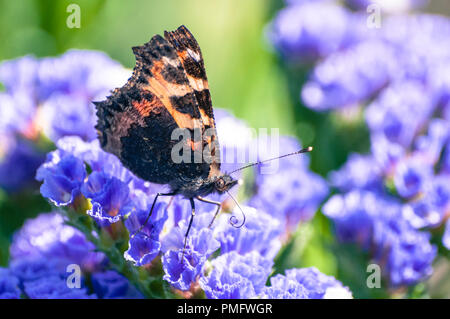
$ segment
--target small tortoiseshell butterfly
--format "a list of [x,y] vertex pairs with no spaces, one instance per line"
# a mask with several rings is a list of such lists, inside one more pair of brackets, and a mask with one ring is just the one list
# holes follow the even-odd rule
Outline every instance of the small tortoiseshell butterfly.
[[[211,225],[220,210],[221,203],[203,198],[212,193],[224,193],[237,184],[237,180],[220,170],[219,144],[216,134],[203,135],[207,129],[216,129],[211,98],[202,55],[199,45],[186,26],[181,26],[175,31],[164,33],[164,38],[157,34],[145,45],[132,48],[136,58],[136,64],[131,77],[123,87],[114,90],[105,101],[95,102],[98,119],[97,128],[101,145],[104,150],[116,155],[124,165],[140,178],[153,183],[169,185],[171,191],[167,193],[158,193],[154,200],[146,222],[151,215],[158,196],[171,196],[179,194],[190,200],[192,212],[185,238],[184,248],[186,248],[186,241],[195,213],[194,199],[218,206]],[[172,132],[179,128],[187,129],[193,134],[194,130],[200,130],[202,138],[199,144],[190,138],[184,142],[194,152],[207,148],[213,157],[212,161],[189,162],[175,163],[172,158],[172,148],[181,141],[172,139]],[[310,147],[291,154],[311,151]]]

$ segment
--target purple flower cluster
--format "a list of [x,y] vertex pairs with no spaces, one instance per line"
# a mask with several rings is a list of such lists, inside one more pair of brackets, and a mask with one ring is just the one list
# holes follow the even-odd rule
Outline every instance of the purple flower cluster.
[[343,286],[341,282],[332,277],[323,274],[315,268],[311,267],[312,268],[294,269],[286,270],[286,275],[278,274],[270,279],[271,286],[265,288],[261,298],[268,299],[347,299],[352,298],[352,294],[348,288]]
[[[118,273],[108,269],[108,261],[103,253],[95,252],[96,247],[90,242],[85,237],[81,232],[71,226],[66,225],[62,214],[57,212],[38,215],[36,219],[28,220],[19,232],[15,234],[10,250],[11,256],[9,267],[0,269],[0,298],[62,299],[107,298],[138,298],[143,296],[123,277]],[[82,276],[77,279],[70,278],[73,274]],[[80,273],[76,274],[74,269],[79,269]],[[80,286],[72,285],[78,281]],[[86,283],[88,277],[91,284]]]
[[[318,49],[328,36],[318,33],[312,38],[302,30],[319,26],[330,28],[335,23],[353,23],[353,29],[340,37],[348,40],[345,46],[336,46],[325,54],[316,56],[317,62],[302,89],[301,98],[306,106],[319,111],[341,109],[351,106],[365,106],[365,120],[370,131],[371,154],[351,154],[341,169],[330,174],[330,181],[339,193],[330,198],[323,208],[324,213],[334,221],[338,237],[343,241],[355,242],[370,252],[372,257],[381,264],[391,284],[395,286],[414,284],[430,275],[437,250],[430,242],[430,231],[444,223],[450,212],[450,176],[448,166],[450,143],[450,124],[449,109],[450,83],[448,75],[450,68],[450,48],[448,38],[450,34],[450,20],[445,17],[421,14],[383,16],[380,28],[370,28],[367,23],[367,15],[340,7],[330,19],[322,20],[321,11],[317,11],[315,20],[300,20],[301,15],[313,6],[338,6],[337,2],[321,1],[314,4],[303,1],[293,1],[275,18],[274,25],[294,25],[289,34],[278,34],[273,43],[286,55],[279,43],[292,41],[288,53],[302,62],[312,61],[295,50],[295,45],[301,45],[306,41]],[[423,5],[424,1],[402,1],[402,8],[377,0],[384,13],[414,8]],[[364,11],[370,3],[366,1],[346,1],[354,9]],[[442,244],[448,245],[448,228]],[[298,12],[289,16],[282,12]]]
[[[291,230],[300,222],[311,218],[328,192],[326,185],[322,178],[308,171],[308,161],[300,158],[292,158],[281,164],[275,174],[264,175],[261,168],[257,168],[257,190],[249,201],[249,206],[242,206],[247,219],[239,230],[229,223],[229,214],[222,214],[215,222],[213,227],[209,228],[216,206],[200,202],[196,203],[196,215],[183,252],[185,237],[191,210],[189,201],[177,196],[172,199],[159,198],[150,219],[144,224],[156,193],[162,191],[163,187],[142,181],[129,172],[114,155],[105,152],[101,149],[97,140],[85,141],[79,136],[68,136],[58,139],[56,150],[48,154],[46,162],[37,170],[36,178],[42,182],[41,194],[57,206],[78,210],[87,199],[88,204],[82,211],[94,218],[98,227],[107,229],[113,238],[122,234],[115,234],[123,226],[129,235],[128,248],[124,253],[124,259],[137,266],[151,266],[156,258],[161,258],[164,280],[177,290],[195,292],[199,285],[209,298],[222,298],[238,296],[247,298],[260,295],[272,270],[273,260],[282,245],[282,235],[287,227]],[[220,136],[228,136],[227,132],[244,132],[248,129],[243,122],[237,120],[226,112],[219,110],[215,116]],[[236,154],[248,147],[252,140],[245,142],[224,138],[221,142],[222,154]],[[292,138],[281,138],[281,152],[298,150],[301,146]],[[224,163],[225,169],[234,169],[241,163]],[[219,268],[235,259],[236,268]],[[233,214],[235,218],[242,216],[239,207],[234,207]],[[213,199],[228,202],[226,197],[212,196]],[[220,250],[221,255],[213,260],[208,259]],[[262,268],[255,276],[254,266]],[[289,183],[281,181],[289,175]],[[247,271],[242,273],[242,267],[247,267]],[[264,158],[271,154],[259,154]],[[222,272],[229,271],[229,276]]]
[[4,62],[0,66],[0,81],[5,89],[0,95],[0,134],[1,138],[0,147],[0,187],[10,191],[19,190],[33,181],[36,168],[44,161],[47,150],[44,146],[47,138],[56,143],[62,136],[78,136],[87,141],[95,139],[96,135],[94,127],[96,119],[94,107],[90,101],[101,99],[108,95],[110,90],[124,82],[129,74],[121,65],[107,57],[104,53],[89,51],[71,50],[59,57],[55,57],[39,59],[29,56]]
[[[269,28],[269,38],[282,55],[292,60],[304,63],[319,61],[314,67],[307,82],[302,88],[301,97],[306,106],[316,110],[326,110],[363,104],[376,95],[388,85],[406,80],[416,80],[423,84],[425,89],[431,90],[430,95],[440,95],[443,89],[448,89],[448,75],[449,47],[447,39],[450,32],[450,23],[446,17],[422,14],[385,16],[391,1],[379,1],[379,5],[384,11],[379,27],[370,27],[367,12],[354,12],[341,6],[335,1],[290,1],[288,6],[280,11]],[[404,9],[419,5],[418,1],[402,1]],[[358,2],[357,8],[367,8],[367,1],[348,1],[353,3]]]
[[[244,205],[238,206],[226,195],[212,195],[210,199],[221,201],[225,210],[209,228],[216,206],[196,201],[196,215],[184,249],[185,235],[191,213],[189,201],[178,196],[171,199],[160,196],[150,219],[146,220],[155,195],[165,191],[165,187],[146,182],[138,178],[125,168],[117,157],[102,150],[95,136],[93,106],[89,101],[101,99],[123,79],[124,69],[98,52],[72,51],[60,57],[38,60],[28,57],[3,64],[0,74],[6,90],[3,94],[8,103],[20,103],[24,107],[15,106],[1,109],[6,115],[13,110],[24,114],[2,117],[2,126],[17,140],[19,136],[27,141],[35,142],[45,136],[55,143],[56,150],[49,152],[40,166],[30,169],[41,184],[40,194],[66,214],[45,214],[28,222],[16,235],[12,246],[10,266],[2,271],[0,278],[0,296],[40,298],[128,298],[140,296],[130,281],[112,269],[121,269],[115,263],[124,263],[139,267],[140,276],[153,276],[154,268],[162,264],[162,279],[171,285],[174,290],[195,293],[201,288],[208,298],[258,297],[279,298],[279,294],[272,293],[265,285],[272,272],[273,262],[289,232],[293,232],[299,223],[310,220],[329,191],[323,178],[309,171],[307,157],[296,156],[276,162],[276,169],[268,174],[263,164],[256,168],[253,192]],[[264,149],[254,157],[250,145],[261,144],[261,139],[255,139],[246,124],[225,111],[216,109],[216,123],[221,145],[222,171],[232,171],[253,160],[259,160],[298,150],[301,146],[295,138],[283,137],[279,140],[279,154]],[[289,279],[299,285],[307,298],[323,298],[306,281],[322,285],[323,280],[315,270],[301,278],[288,275]],[[68,288],[67,265],[80,265],[82,274],[81,289]],[[240,229],[230,224],[230,217],[240,221],[244,212],[246,220]],[[238,198],[240,191],[238,186],[231,193]],[[84,233],[71,226],[65,225],[66,220],[76,226]],[[26,98],[31,104],[21,103],[19,98]],[[343,286],[337,281],[327,286]],[[123,256],[117,256],[118,250]]]

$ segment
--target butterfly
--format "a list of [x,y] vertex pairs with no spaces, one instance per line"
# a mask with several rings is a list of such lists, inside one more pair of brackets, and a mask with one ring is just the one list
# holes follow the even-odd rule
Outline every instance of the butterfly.
[[[136,63],[131,77],[123,87],[115,89],[105,101],[95,102],[98,120],[96,127],[101,146],[104,150],[116,155],[124,165],[137,176],[149,182],[168,185],[171,192],[156,194],[145,224],[151,216],[158,197],[180,195],[189,200],[192,208],[191,215],[185,236],[183,255],[186,248],[187,239],[195,214],[195,204],[194,199],[217,206],[211,225],[220,211],[221,203],[206,199],[209,194],[215,193],[224,194],[239,182],[228,173],[220,172],[220,149],[216,132],[213,108],[202,54],[196,39],[185,26],[180,26],[177,30],[169,32],[165,31],[164,36],[156,35],[143,45],[132,48],[136,58]],[[181,141],[184,150],[192,151],[188,161],[180,162],[173,160],[173,150]],[[173,139],[173,132],[178,129],[187,130],[191,136],[184,139]],[[206,149],[211,156],[195,162],[195,156]],[[192,137],[197,130],[201,139]],[[305,152],[310,150],[304,149],[294,153]]]

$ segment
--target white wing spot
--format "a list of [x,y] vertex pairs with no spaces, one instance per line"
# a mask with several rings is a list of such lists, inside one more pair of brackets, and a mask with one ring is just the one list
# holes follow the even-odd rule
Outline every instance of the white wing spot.
[[197,62],[198,62],[202,59],[201,58],[200,54],[199,54],[195,52],[189,48],[188,47],[187,52],[189,55],[190,56]]

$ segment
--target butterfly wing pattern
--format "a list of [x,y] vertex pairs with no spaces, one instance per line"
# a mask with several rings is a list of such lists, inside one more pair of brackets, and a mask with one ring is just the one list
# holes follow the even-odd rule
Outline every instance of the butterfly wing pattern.
[[[102,148],[118,157],[126,167],[142,179],[158,184],[169,184],[176,194],[181,184],[188,184],[196,180],[205,180],[214,175],[218,175],[220,171],[220,160],[216,133],[203,136],[206,129],[215,129],[213,110],[203,59],[198,43],[186,27],[182,26],[175,31],[165,33],[165,37],[156,34],[147,44],[132,48],[137,60],[132,76],[122,88],[115,89],[105,101],[95,102],[98,118],[97,129]],[[192,150],[190,163],[175,163],[172,159],[172,148],[181,141],[172,139],[172,133],[177,128],[188,129],[192,137],[184,142]],[[194,162],[194,152],[209,148],[210,153],[215,160],[211,163],[206,161]],[[201,132],[201,140],[194,140],[194,130]]]
[[[144,45],[132,48],[136,58],[136,64],[131,77],[123,87],[115,89],[105,101],[95,102],[98,120],[96,127],[101,145],[104,150],[116,155],[126,167],[139,177],[150,182],[170,185],[171,192],[166,194],[158,193],[155,197],[146,221],[134,235],[142,230],[151,215],[158,196],[180,194],[190,200],[192,211],[185,237],[181,260],[183,260],[188,236],[195,214],[194,198],[218,206],[211,222],[210,227],[220,210],[221,204],[201,197],[214,192],[223,193],[238,183],[230,175],[220,173],[220,155],[211,99],[203,59],[199,45],[191,33],[184,25],[174,31],[165,33],[164,37],[156,35]],[[182,161],[174,161],[173,150],[180,144],[183,153],[189,151],[188,160],[182,155]],[[174,138],[173,134],[178,129],[183,129],[187,136],[183,135]]]

